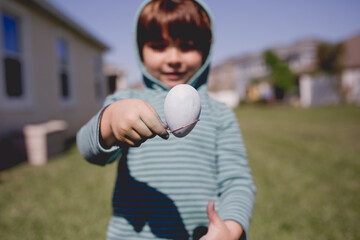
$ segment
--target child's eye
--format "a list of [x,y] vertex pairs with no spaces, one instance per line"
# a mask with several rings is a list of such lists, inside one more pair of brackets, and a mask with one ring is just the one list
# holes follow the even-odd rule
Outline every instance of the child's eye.
[[159,51],[164,50],[167,46],[167,44],[165,43],[160,43],[152,42],[154,43],[149,43],[149,47],[155,50]]
[[188,41],[190,42],[182,42],[180,45],[181,50],[185,51],[192,50],[196,49],[195,43],[192,41]]

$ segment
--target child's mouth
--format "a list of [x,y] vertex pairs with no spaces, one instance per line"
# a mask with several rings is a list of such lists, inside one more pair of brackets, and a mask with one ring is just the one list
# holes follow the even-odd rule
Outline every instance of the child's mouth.
[[171,72],[169,73],[162,73],[170,80],[177,80],[183,78],[183,76],[186,74],[182,72]]

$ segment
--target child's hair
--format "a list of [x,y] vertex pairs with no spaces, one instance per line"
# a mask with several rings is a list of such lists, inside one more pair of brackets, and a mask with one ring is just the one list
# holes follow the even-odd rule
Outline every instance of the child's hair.
[[210,19],[205,10],[196,2],[192,0],[152,0],[145,6],[140,14],[137,27],[137,45],[141,56],[144,44],[148,42],[162,42],[170,39],[174,40],[178,39],[185,42],[191,41],[194,45],[194,49],[199,49],[202,53],[203,62],[207,58],[212,40],[212,35]]

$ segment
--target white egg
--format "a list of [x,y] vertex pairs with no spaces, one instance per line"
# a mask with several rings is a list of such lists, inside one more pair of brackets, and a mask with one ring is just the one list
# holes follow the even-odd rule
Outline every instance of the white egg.
[[186,84],[179,84],[172,88],[167,95],[164,104],[164,112],[166,121],[169,128],[173,135],[177,137],[183,137],[190,133],[195,126],[198,120],[200,115],[201,109],[200,97],[196,89],[190,85]]

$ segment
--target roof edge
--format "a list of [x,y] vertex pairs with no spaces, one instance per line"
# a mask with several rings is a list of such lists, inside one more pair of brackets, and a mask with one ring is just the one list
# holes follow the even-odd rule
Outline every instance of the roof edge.
[[28,5],[32,7],[36,7],[41,10],[48,14],[48,15],[61,23],[70,29],[76,32],[94,44],[98,46],[105,51],[110,49],[110,47],[91,33],[78,23],[73,20],[68,16],[64,13],[59,10],[52,4],[47,0],[25,0],[27,1],[20,0],[16,0],[19,2],[23,4]]

